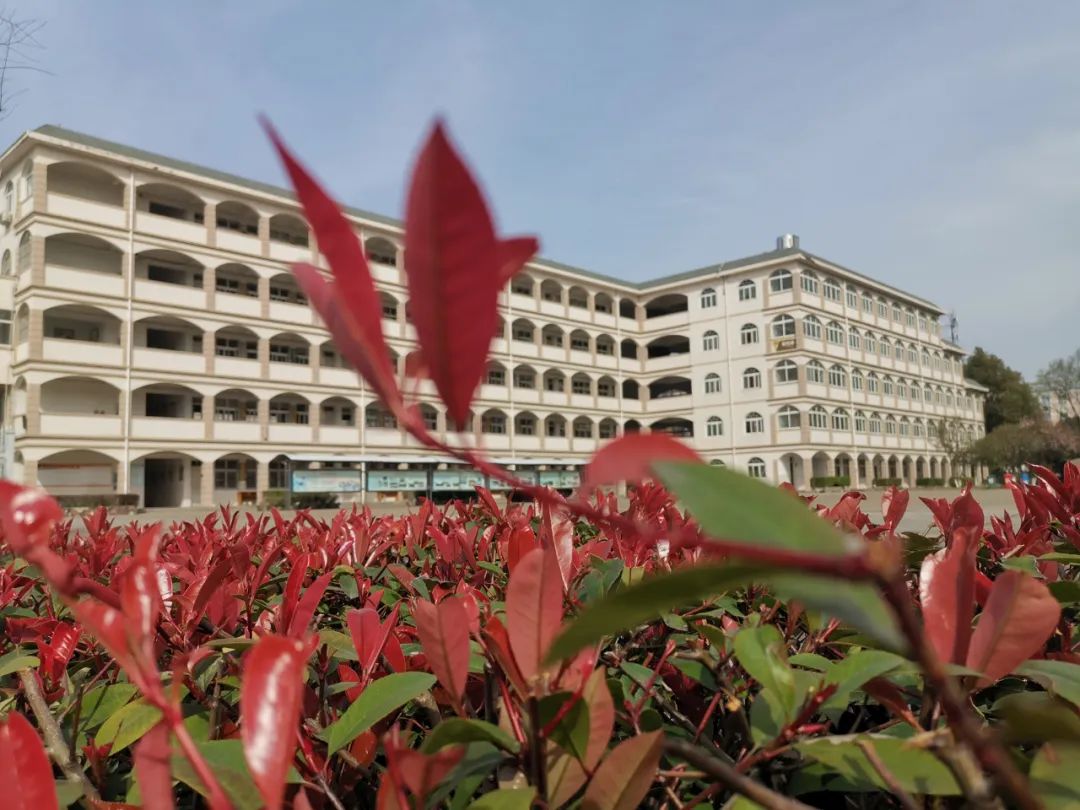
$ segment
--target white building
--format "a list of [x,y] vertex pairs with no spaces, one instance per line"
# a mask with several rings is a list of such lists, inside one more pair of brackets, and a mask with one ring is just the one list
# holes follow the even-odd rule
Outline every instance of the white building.
[[[287,270],[289,262],[322,260],[288,191],[51,126],[23,134],[0,158],[0,186],[4,187],[0,295],[11,350],[0,354],[0,381],[4,382],[8,476],[67,496],[134,492],[148,506],[232,501],[288,487],[290,469],[300,469],[296,488],[388,491],[467,488],[477,476],[441,465],[398,431],[391,418],[342,360]],[[784,237],[773,251],[639,284],[537,259],[500,296],[503,331],[493,342],[490,370],[460,441],[482,443],[492,456],[545,483],[571,487],[579,464],[604,441],[624,430],[665,430],[687,438],[706,458],[767,479],[809,486],[811,478],[847,474],[856,487],[884,478],[945,478],[958,474],[932,435],[938,420],[961,420],[973,438],[983,434],[982,388],[962,378],[962,350],[939,336],[940,307],[802,250],[795,237]],[[405,306],[399,221],[350,209],[383,294],[384,331],[400,365],[415,340]],[[446,431],[444,410],[426,383],[419,391],[432,426]]]

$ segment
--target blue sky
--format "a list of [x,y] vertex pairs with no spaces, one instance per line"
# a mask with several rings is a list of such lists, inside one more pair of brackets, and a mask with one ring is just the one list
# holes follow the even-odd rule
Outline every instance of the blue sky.
[[1075,325],[1080,308],[1080,4],[983,2],[759,3],[592,1],[588,3],[465,2],[345,3],[276,1],[176,4],[34,0],[16,10],[46,20],[40,60],[50,73],[18,76],[23,93],[0,126],[5,143],[40,123],[54,123],[260,179],[283,181],[254,117],[264,110],[341,200],[380,213],[400,216],[405,177],[414,150],[433,115],[441,113],[484,181],[503,230],[539,233],[546,257],[635,280],[765,251],[781,232],[799,232],[805,248],[957,311],[962,344],[994,351],[1030,376],[1048,361],[1080,347]]

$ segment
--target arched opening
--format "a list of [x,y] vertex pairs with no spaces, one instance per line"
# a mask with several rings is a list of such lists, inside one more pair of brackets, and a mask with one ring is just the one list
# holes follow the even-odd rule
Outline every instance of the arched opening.
[[253,236],[258,236],[259,214],[251,206],[239,201],[225,201],[217,204],[215,212],[216,228],[223,230],[227,230]]
[[269,237],[272,241],[304,247],[309,246],[309,232],[306,224],[302,219],[295,215],[287,213],[279,213],[270,217],[269,224]]
[[64,305],[45,310],[43,314],[43,337],[47,339],[72,340],[111,345],[119,345],[121,340],[121,321],[110,313],[92,306],[78,305]]
[[543,382],[544,390],[550,392],[560,393],[565,391],[565,385],[566,377],[559,369],[550,369],[543,373]]
[[797,489],[804,489],[810,484],[806,479],[804,464],[802,457],[795,453],[788,453],[781,456],[779,460],[780,475],[784,482],[789,483]]
[[252,330],[241,326],[229,326],[219,329],[215,334],[215,356],[246,359],[258,360],[258,337]]
[[601,439],[612,439],[616,437],[618,429],[617,422],[612,418],[608,417],[600,420],[598,427],[598,437]]
[[[852,477],[852,460],[850,455],[846,453],[840,453],[834,460],[833,474],[838,480],[836,485],[846,487],[851,485]],[[837,290],[841,289],[837,286]]]
[[204,224],[205,201],[192,192],[179,186],[163,183],[147,183],[137,187],[136,194],[136,211],[154,215],[199,224]]
[[257,485],[257,462],[250,456],[240,453],[234,453],[222,457],[216,460],[213,465],[214,483],[214,497],[215,503],[228,503],[238,499],[239,492],[254,492]]
[[189,420],[201,419],[203,415],[203,396],[195,390],[183,385],[167,383],[157,383],[139,388],[132,392],[132,414],[136,417]]
[[507,433],[507,416],[502,410],[496,409],[489,409],[481,414],[481,432],[487,434],[503,435]]
[[549,324],[544,326],[541,333],[543,345],[556,348],[561,348],[564,346],[565,332],[559,327],[553,324]]
[[438,412],[435,407],[428,403],[421,403],[419,407],[421,418],[426,428],[431,431],[436,431],[439,429],[438,422]]
[[373,236],[364,241],[364,251],[368,261],[393,267],[398,265],[398,253],[397,246],[391,241],[383,237]]
[[531,343],[535,343],[535,328],[532,322],[523,318],[519,318],[514,321],[512,325],[512,339],[515,341]]
[[533,436],[537,435],[537,419],[536,415],[528,411],[524,411],[518,413],[514,418],[514,433],[518,435],[529,436]]
[[142,468],[141,477],[143,481],[144,505],[149,508],[172,508],[184,505],[190,505],[198,496],[201,490],[202,475],[211,473],[204,471],[201,462],[184,453],[174,452],[153,453],[136,460],[132,464],[132,480],[137,481],[140,477],[137,468]]
[[29,231],[23,231],[20,237],[17,249],[16,258],[16,273],[20,275],[30,269],[32,257],[32,238]]
[[657,297],[648,302],[645,306],[646,319],[654,318],[688,311],[688,300],[685,294],[672,293]]
[[562,415],[556,414],[552,414],[544,419],[544,435],[549,438],[562,438],[567,436],[567,421]]
[[393,321],[397,321],[398,317],[398,300],[390,293],[383,291],[379,293],[382,317],[387,320]]
[[577,286],[572,286],[568,292],[568,302],[571,307],[583,309],[587,309],[589,304],[589,296],[587,292],[583,287]]
[[305,425],[310,424],[310,403],[306,398],[295,393],[289,392],[274,396],[269,403],[269,423],[274,424],[292,424]]
[[226,263],[218,267],[215,272],[215,290],[219,293],[229,294],[255,298],[259,296],[258,287],[258,276],[252,268],[239,263]]
[[588,374],[582,372],[578,372],[571,377],[571,393],[578,395],[592,396],[592,381]]
[[535,370],[531,366],[525,365],[519,365],[514,369],[513,378],[514,387],[529,390],[533,390],[537,387]]
[[258,421],[258,401],[255,395],[245,389],[227,389],[216,394],[214,398],[214,420],[218,422],[240,422],[253,423]]
[[45,238],[45,266],[60,267],[117,276],[123,275],[123,252],[106,240],[86,234],[60,233]]
[[612,377],[604,375],[597,380],[597,396],[604,397],[617,397],[617,387],[616,382]]
[[278,302],[306,305],[307,299],[291,273],[281,273],[269,279],[269,301]]
[[145,280],[181,286],[199,288],[203,287],[203,266],[196,260],[184,254],[171,250],[155,249],[139,252],[135,258],[135,278]]
[[818,451],[812,458],[812,473],[814,478],[828,478],[832,473],[833,466],[829,455],[822,451]]
[[622,395],[624,399],[638,400],[640,397],[640,386],[638,382],[631,379],[623,380],[622,387]]
[[308,341],[295,333],[281,333],[270,338],[269,343],[269,362],[274,363],[281,363],[297,365],[309,365],[310,359],[310,345]]
[[596,353],[603,356],[614,356],[615,352],[615,342],[613,338],[606,334],[602,334],[596,337],[595,343]]
[[507,381],[506,368],[503,364],[497,361],[489,361],[487,367],[484,383],[488,385],[505,386]]
[[319,347],[321,368],[344,369],[352,368],[349,364],[338,350],[331,339],[322,343]]
[[138,320],[134,325],[134,347],[178,352],[199,353],[203,352],[203,332],[199,327],[183,319],[167,316],[155,316]]
[[114,386],[102,380],[86,377],[70,376],[55,379],[42,383],[40,391],[40,405],[42,414],[72,414],[106,416],[115,416],[119,414],[119,390]]
[[594,309],[597,313],[608,314],[612,314],[614,307],[614,301],[612,297],[606,293],[600,292],[595,295],[594,300]]
[[517,294],[525,296],[532,297],[534,288],[534,280],[528,273],[519,273],[512,278],[510,285],[511,292]]
[[583,330],[578,329],[571,332],[570,337],[570,348],[574,351],[589,352],[591,343],[589,334]]
[[124,187],[122,182],[115,176],[109,172],[96,166],[76,161],[62,161],[48,165],[46,172],[46,188],[50,194],[57,194],[106,205],[123,206]]
[[575,418],[572,424],[573,437],[581,439],[591,439],[594,435],[594,423],[588,416],[580,416]]
[[687,419],[679,418],[665,418],[652,423],[650,427],[651,432],[666,433],[673,436],[687,438],[693,437],[693,422]]
[[637,319],[637,304],[633,299],[627,298],[622,298],[619,302],[619,313],[620,317],[630,319]]
[[356,405],[351,401],[341,396],[334,396],[323,400],[320,405],[320,425],[334,427],[356,427]]
[[90,450],[68,450],[46,456],[39,461],[37,469],[37,484],[62,501],[69,499],[81,505],[86,505],[87,496],[105,496],[115,494],[117,490],[117,477],[118,464],[116,460],[102,453]]
[[649,342],[646,347],[648,359],[677,355],[690,354],[690,342],[688,337],[680,335],[664,335]]
[[688,377],[670,376],[661,378],[650,383],[648,387],[651,400],[685,396],[692,395],[692,382]]
[[373,429],[391,429],[396,430],[398,426],[396,418],[386,407],[383,403],[377,401],[368,404],[365,408],[365,427]]
[[563,288],[559,283],[551,279],[546,279],[540,284],[541,300],[554,303],[562,303],[562,298]]
[[620,352],[622,358],[626,359],[637,360],[639,349],[637,342],[632,339],[627,338],[622,340]]

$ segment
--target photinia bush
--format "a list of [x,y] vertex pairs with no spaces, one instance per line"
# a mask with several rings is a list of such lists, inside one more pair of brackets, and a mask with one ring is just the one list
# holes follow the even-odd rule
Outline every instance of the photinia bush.
[[[74,522],[43,492],[0,482],[0,612],[2,616],[0,755],[8,807],[45,808],[80,802],[86,807],[338,808],[719,807],[729,802],[776,808],[854,805],[1078,806],[1080,791],[1080,661],[1073,634],[1080,600],[1080,469],[1068,464],[1062,477],[1038,467],[1035,485],[1010,483],[1019,517],[986,518],[969,489],[953,500],[927,501],[935,521],[925,534],[899,533],[909,494],[893,489],[884,494],[880,524],[862,512],[863,494],[849,491],[831,508],[702,462],[689,447],[666,435],[626,435],[597,452],[573,498],[517,480],[473,446],[452,446],[426,430],[415,403],[391,373],[374,285],[358,240],[341,211],[271,132],[333,276],[303,264],[294,272],[340,348],[414,439],[531,495],[531,503],[501,505],[485,490],[441,508],[425,502],[412,515],[377,517],[355,506],[324,522],[309,513],[242,515],[225,508],[197,522],[116,527],[102,508]],[[420,347],[408,371],[431,378],[455,423],[468,412],[494,330],[497,292],[538,248],[535,239],[498,237],[481,191],[439,125],[420,153],[407,198],[405,266]],[[625,503],[610,488],[624,480],[632,485]]]

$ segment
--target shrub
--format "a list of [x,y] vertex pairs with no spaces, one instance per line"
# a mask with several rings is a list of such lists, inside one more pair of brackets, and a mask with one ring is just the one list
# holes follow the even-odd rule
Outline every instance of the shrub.
[[879,488],[898,487],[902,486],[902,479],[898,477],[883,477],[881,478],[874,478],[872,484],[874,487]]
[[56,496],[56,500],[62,508],[71,510],[82,509],[90,509],[100,507],[107,507],[119,511],[129,511],[139,506],[139,496],[135,494],[125,494],[109,493],[107,494],[63,495]]
[[916,479],[916,486],[921,487],[944,487],[946,483],[944,478],[921,477]]
[[810,480],[811,487],[815,489],[822,489],[832,487],[846,487],[850,486],[850,477],[845,475],[843,476],[822,476],[812,477]]

